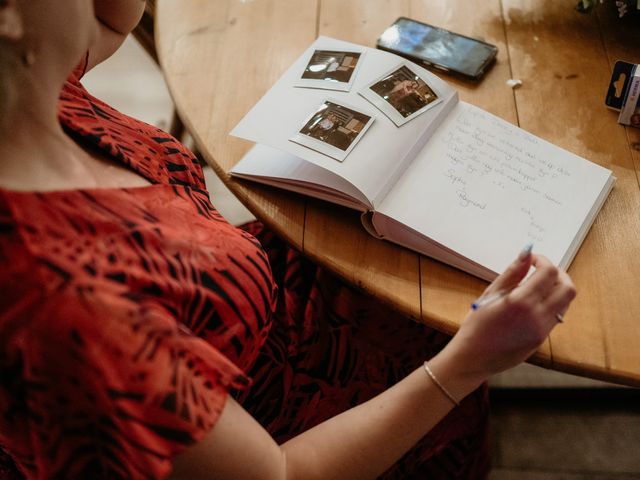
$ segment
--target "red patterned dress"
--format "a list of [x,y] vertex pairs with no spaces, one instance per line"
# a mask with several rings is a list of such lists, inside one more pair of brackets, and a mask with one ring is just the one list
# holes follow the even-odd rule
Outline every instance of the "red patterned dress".
[[[446,337],[401,317],[320,269],[255,222],[240,230],[227,223],[212,206],[200,169],[191,153],[165,132],[125,116],[87,94],[75,73],[62,89],[58,119],[76,140],[110,155],[153,183],[149,187],[31,192],[0,190],[0,477],[122,479],[167,477],[173,456],[204,437],[215,424],[230,393],[280,442],[386,389],[443,347]],[[487,392],[482,389],[469,396],[383,478],[483,478],[487,471]]]

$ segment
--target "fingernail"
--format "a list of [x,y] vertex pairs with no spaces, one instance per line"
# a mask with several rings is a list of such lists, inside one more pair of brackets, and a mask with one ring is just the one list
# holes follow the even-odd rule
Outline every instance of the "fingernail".
[[533,243],[529,243],[523,248],[518,257],[519,261],[524,261],[531,254],[533,247]]

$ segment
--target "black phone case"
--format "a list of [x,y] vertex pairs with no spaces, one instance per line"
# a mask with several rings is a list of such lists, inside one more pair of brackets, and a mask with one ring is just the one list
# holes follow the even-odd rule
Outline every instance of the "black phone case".
[[381,43],[381,36],[376,40],[376,48],[393,53],[408,59],[419,65],[429,68],[433,68],[446,73],[469,80],[476,81],[480,80],[487,70],[492,66],[496,59],[498,50],[496,46],[478,39],[460,34],[428,24],[411,19],[407,17],[399,17],[391,26],[402,20],[418,23],[429,27],[435,29],[443,30],[453,35],[471,40],[485,45],[491,48],[493,53],[482,66],[473,76],[463,72],[455,70],[422,57],[418,57],[386,46]]

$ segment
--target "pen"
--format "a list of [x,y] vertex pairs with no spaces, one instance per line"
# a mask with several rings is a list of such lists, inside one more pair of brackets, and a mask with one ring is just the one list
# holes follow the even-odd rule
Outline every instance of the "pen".
[[504,297],[510,292],[507,291],[501,291],[491,295],[483,296],[479,298],[471,304],[471,308],[474,310],[478,309]]
[[[486,296],[482,296],[477,299],[471,304],[471,309],[476,310],[493,302],[502,298],[507,295],[510,291],[504,290]],[[533,243],[528,243],[521,252],[519,256],[520,259],[523,260],[531,253],[533,247]]]

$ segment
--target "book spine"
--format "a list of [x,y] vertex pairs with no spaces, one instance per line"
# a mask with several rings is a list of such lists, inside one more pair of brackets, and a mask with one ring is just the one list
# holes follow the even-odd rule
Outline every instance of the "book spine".
[[430,123],[422,134],[418,138],[392,173],[389,180],[386,185],[376,196],[372,202],[373,206],[377,208],[411,163],[433,135],[439,126],[459,102],[458,93],[454,92],[446,101],[436,118]]

